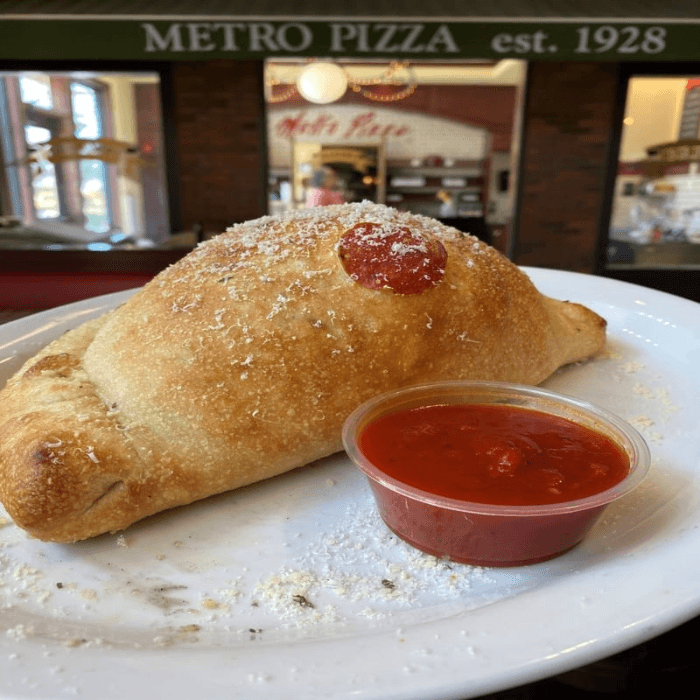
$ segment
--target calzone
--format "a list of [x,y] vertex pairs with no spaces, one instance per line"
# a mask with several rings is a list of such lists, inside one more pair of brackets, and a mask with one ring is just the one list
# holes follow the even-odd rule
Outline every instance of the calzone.
[[151,514],[277,475],[342,449],[341,428],[348,414],[365,399],[396,387],[442,379],[486,379],[538,384],[563,365],[587,358],[601,351],[605,342],[605,320],[579,304],[554,300],[539,293],[525,273],[488,245],[434,220],[366,202],[293,211],[240,224],[207,241],[155,277],[122,306],[61,336],[22,367],[0,394],[0,499],[16,524],[40,540],[71,542],[122,529]]

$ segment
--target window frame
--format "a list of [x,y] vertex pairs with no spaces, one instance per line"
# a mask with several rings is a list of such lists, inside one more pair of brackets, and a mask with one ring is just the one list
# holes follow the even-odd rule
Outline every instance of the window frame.
[[[181,231],[183,227],[182,207],[180,201],[180,178],[176,131],[173,115],[174,95],[172,76],[173,66],[169,61],[121,60],[31,60],[6,59],[0,61],[0,73],[34,72],[77,73],[94,74],[115,72],[138,73],[156,73],[159,78],[159,83],[164,151],[162,155],[165,173],[165,185],[169,225],[171,233]],[[5,176],[4,168],[0,168],[0,216],[7,213],[20,195]],[[5,160],[9,160],[5,155],[9,135],[0,131],[0,156]],[[0,81],[0,115],[5,108],[6,104],[3,81]],[[114,252],[101,252],[102,259]],[[56,254],[60,251],[43,251],[49,255]],[[6,257],[13,251],[5,250],[2,255]]]
[[[65,163],[54,163],[54,170],[57,192],[58,215],[54,217],[39,217],[34,200],[35,192],[33,183],[32,166],[25,160],[31,155],[31,149],[27,147],[25,132],[27,126],[34,126],[48,130],[51,138],[70,135],[74,136],[78,127],[73,108],[73,85],[81,85],[95,92],[99,137],[109,137],[111,131],[107,112],[108,108],[106,86],[98,80],[68,76],[51,80],[53,107],[48,109],[22,101],[20,84],[22,71],[8,73],[1,77],[3,106],[0,116],[10,136],[3,145],[4,162],[14,165],[13,169],[4,168],[3,179],[15,196],[11,198],[13,214],[28,223],[47,222],[59,222],[72,224],[89,230],[84,213],[85,198],[82,192],[82,173],[79,164]],[[105,194],[108,231],[119,225],[118,211],[115,206],[116,194],[116,172],[114,167],[104,163],[101,179]],[[54,73],[45,69],[41,74]]]
[[684,75],[700,75],[700,61],[688,62],[625,62],[618,64],[618,78],[616,99],[613,117],[613,129],[608,149],[606,175],[604,186],[604,195],[601,203],[598,232],[598,240],[593,273],[599,275],[663,291],[700,302],[700,287],[696,284],[700,267],[647,267],[639,265],[620,267],[609,264],[608,255],[609,236],[613,210],[624,117],[630,80],[635,77],[658,77]]

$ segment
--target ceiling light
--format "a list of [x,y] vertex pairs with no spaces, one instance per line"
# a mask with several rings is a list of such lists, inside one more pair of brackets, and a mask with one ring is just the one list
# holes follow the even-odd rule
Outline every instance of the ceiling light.
[[319,62],[309,64],[300,73],[296,82],[296,87],[301,95],[310,102],[318,104],[329,104],[341,98],[346,92],[348,85],[348,78],[345,70],[339,64]]
[[405,99],[415,92],[417,84],[413,69],[408,62],[391,61],[378,76],[371,78],[362,78],[352,75],[341,65],[328,61],[311,61],[301,70],[293,82],[283,82],[270,71],[265,76],[265,91],[267,103],[281,103],[300,95],[309,102],[317,104],[329,104],[342,98],[349,88],[354,92],[369,100],[377,102],[393,102]]

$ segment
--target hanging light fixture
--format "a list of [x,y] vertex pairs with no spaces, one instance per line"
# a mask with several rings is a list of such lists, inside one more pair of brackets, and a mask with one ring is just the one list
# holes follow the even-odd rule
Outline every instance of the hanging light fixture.
[[296,86],[300,94],[307,100],[316,104],[328,104],[336,101],[344,95],[348,86],[348,77],[346,71],[340,66],[334,63],[322,62],[308,64],[300,73],[296,81]]
[[[286,101],[299,94],[308,101],[317,104],[329,104],[341,98],[349,88],[354,92],[372,101],[383,102],[395,102],[406,98],[415,92],[416,83],[408,62],[393,61],[378,77],[367,79],[354,78],[340,65],[330,62],[312,62],[302,69],[294,84],[285,84],[270,74],[266,80],[267,102],[278,103]],[[407,74],[407,79],[399,79],[401,73]]]

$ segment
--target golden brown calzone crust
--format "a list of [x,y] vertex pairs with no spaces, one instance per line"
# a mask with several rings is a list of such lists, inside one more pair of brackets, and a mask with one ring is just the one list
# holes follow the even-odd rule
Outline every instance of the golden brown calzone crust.
[[[157,277],[117,309],[64,335],[24,365],[0,394],[0,498],[16,523],[37,538],[67,543],[122,528],[150,514],[275,475],[341,450],[341,425],[355,406],[377,393],[405,385],[439,379],[491,379],[537,384],[562,365],[590,357],[605,346],[605,321],[584,306],[545,298],[519,269],[487,245],[435,221],[367,203],[301,210],[280,218],[269,217],[242,224],[205,243]],[[446,251],[446,260],[420,293],[396,294],[390,288],[368,289],[340,262],[339,243],[346,230],[367,222],[385,232],[405,227]]]

